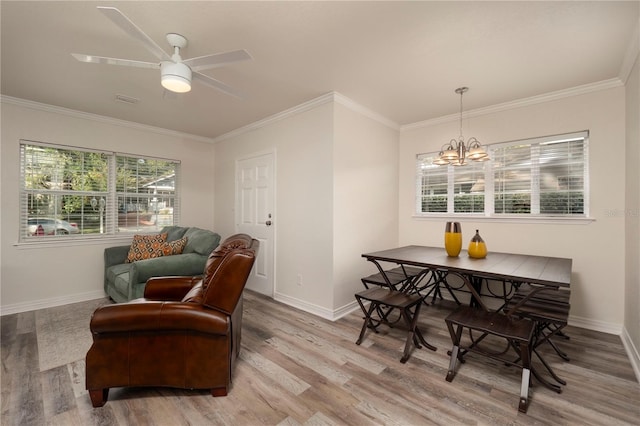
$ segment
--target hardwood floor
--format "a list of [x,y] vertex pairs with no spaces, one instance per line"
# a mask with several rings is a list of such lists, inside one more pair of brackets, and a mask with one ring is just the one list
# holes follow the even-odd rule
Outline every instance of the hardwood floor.
[[407,364],[400,364],[406,333],[400,330],[382,327],[379,334],[368,332],[361,346],[355,344],[363,320],[361,312],[354,312],[336,322],[330,322],[246,291],[241,358],[233,377],[233,386],[228,397],[213,398],[205,391],[191,391],[163,388],[124,388],[111,390],[108,403],[103,408],[93,409],[84,387],[84,360],[71,351],[73,344],[63,343],[72,359],[64,360],[65,353],[55,354],[64,364],[42,370],[45,345],[37,332],[57,333],[58,319],[66,312],[74,312],[86,320],[86,329],[81,333],[75,328],[66,327],[57,340],[88,344],[88,323],[95,301],[1,317],[2,380],[1,425],[364,425],[375,424],[404,425],[444,424],[521,425],[603,425],[640,424],[640,388],[619,337],[572,327],[566,328],[570,339],[559,343],[572,359],[567,363],[549,351],[546,357],[568,383],[560,395],[534,382],[530,390],[531,403],[527,414],[517,413],[521,370],[473,355],[462,365],[452,383],[445,381],[451,342],[443,319],[452,307],[445,301],[423,307],[420,317],[420,325],[427,341],[439,349],[435,352],[425,349],[414,350]]

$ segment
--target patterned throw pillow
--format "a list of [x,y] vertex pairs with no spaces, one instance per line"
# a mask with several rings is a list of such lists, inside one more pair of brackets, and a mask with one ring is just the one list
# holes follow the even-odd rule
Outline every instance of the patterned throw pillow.
[[172,241],[168,242],[164,242],[159,248],[160,256],[168,256],[182,254],[183,251],[187,243],[187,237],[184,237],[177,240]]
[[134,235],[130,249],[125,263],[129,263],[141,260],[162,256],[162,252],[159,250],[163,243],[165,243],[167,237],[167,233],[161,233],[163,234],[151,235]]

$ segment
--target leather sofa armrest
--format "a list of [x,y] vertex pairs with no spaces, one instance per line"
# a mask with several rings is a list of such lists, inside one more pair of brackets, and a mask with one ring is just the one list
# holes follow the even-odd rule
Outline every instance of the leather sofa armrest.
[[202,279],[202,276],[168,276],[164,277],[153,277],[146,281],[146,284],[144,292],[144,298],[148,300],[169,301],[178,301],[182,300],[192,287],[199,283]]
[[161,276],[188,276],[201,275],[204,269],[208,257],[193,253],[165,256],[132,262],[130,272],[130,282],[135,283],[141,283],[145,282],[152,277]]
[[150,301],[137,302],[102,306],[95,311],[91,319],[90,326],[91,331],[94,336],[102,334],[117,333],[158,332],[164,331],[189,330],[218,335],[228,335],[230,328],[230,317],[223,313],[190,303]]
[[111,266],[125,263],[130,249],[130,245],[125,246],[121,246],[109,247],[104,250],[104,257],[105,269]]

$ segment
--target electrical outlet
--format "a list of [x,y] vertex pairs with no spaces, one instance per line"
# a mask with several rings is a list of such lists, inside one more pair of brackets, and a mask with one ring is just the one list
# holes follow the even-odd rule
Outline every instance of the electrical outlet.
[[303,275],[299,274],[297,276],[296,282],[297,286],[302,286],[302,276]]

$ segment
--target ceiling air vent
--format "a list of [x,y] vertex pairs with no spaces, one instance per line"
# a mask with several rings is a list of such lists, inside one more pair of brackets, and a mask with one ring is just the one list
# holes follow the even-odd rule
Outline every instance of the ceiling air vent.
[[115,94],[115,99],[116,101],[132,105],[137,104],[140,100],[140,99],[120,94]]

